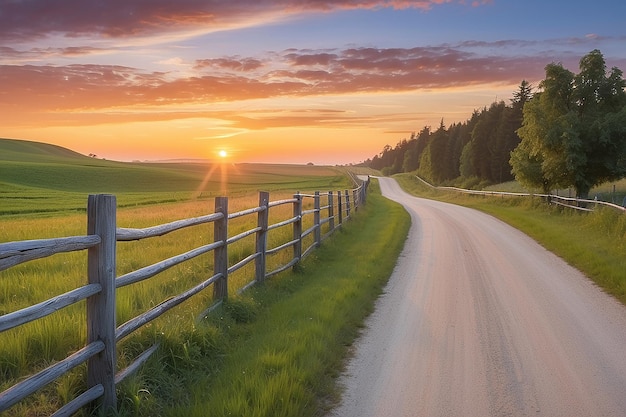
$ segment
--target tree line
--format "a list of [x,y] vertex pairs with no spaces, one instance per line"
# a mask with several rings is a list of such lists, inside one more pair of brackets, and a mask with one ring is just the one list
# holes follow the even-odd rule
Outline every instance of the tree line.
[[379,154],[363,163],[367,166],[380,170],[385,176],[403,172],[413,172],[436,184],[456,184],[472,188],[515,179],[528,188],[541,190],[547,193],[554,188],[575,188],[578,196],[586,197],[592,187],[606,182],[626,177],[626,83],[621,70],[615,67],[607,72],[604,58],[599,50],[594,50],[580,60],[580,72],[576,75],[557,62],[545,66],[546,78],[539,83],[537,91],[524,79],[509,102],[498,101],[480,110],[475,110],[468,120],[445,127],[443,119],[436,131],[428,126],[397,143],[395,147],[387,145]]

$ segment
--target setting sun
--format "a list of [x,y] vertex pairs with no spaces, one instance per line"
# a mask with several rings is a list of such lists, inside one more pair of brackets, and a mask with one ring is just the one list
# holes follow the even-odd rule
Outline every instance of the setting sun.
[[224,150],[219,150],[218,153],[219,157],[224,158],[226,158],[228,155],[226,151]]

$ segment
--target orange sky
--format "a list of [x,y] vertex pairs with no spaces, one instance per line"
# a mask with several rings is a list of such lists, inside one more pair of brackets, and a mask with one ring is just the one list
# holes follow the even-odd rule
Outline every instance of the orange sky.
[[[211,2],[155,0],[148,2],[113,0],[104,3],[93,0],[65,0],[64,7],[42,0],[3,3],[0,13],[0,137],[51,142],[84,153],[117,160],[143,160],[185,158],[213,158],[223,148],[235,162],[282,162],[328,164],[359,163],[424,127],[467,120],[473,110],[487,106],[496,99],[508,100],[523,78],[534,84],[543,77],[543,66],[556,60],[575,70],[580,57],[594,48],[602,49],[608,64],[625,68],[624,29],[614,10],[609,13],[597,4],[584,21],[573,11],[567,24],[537,25],[535,29],[512,24],[522,10],[502,0],[463,1],[447,0],[332,1],[328,0]],[[544,10],[551,7],[538,0],[529,0],[524,6],[541,5]]]
[[94,153],[100,157],[119,160],[142,160],[188,158],[214,158],[219,150],[225,150],[232,160],[240,162],[283,162],[327,164],[357,163],[379,153],[385,144],[394,144],[425,125],[438,125],[443,115],[450,122],[467,119],[478,102],[490,103],[498,94],[509,96],[514,86],[507,86],[497,89],[480,86],[476,89],[441,91],[434,94],[409,92],[403,93],[372,93],[353,95],[322,96],[244,100],[219,105],[219,110],[208,111],[201,109],[178,109],[176,105],[117,109],[99,109],[95,115],[89,110],[71,110],[72,123],[67,122],[65,110],[58,113],[46,109],[43,114],[25,113],[15,116],[16,122],[21,115],[49,119],[45,126],[29,126],[28,120],[21,121],[9,130],[5,124],[4,136],[42,141],[50,141],[85,154]]

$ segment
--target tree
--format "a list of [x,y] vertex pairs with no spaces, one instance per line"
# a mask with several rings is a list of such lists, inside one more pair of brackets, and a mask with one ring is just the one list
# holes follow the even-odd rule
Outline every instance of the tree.
[[532,92],[533,86],[525,80],[522,80],[518,89],[513,95],[513,99],[511,101],[514,109],[518,111],[520,116],[522,115],[523,106],[531,99],[533,94]]
[[623,79],[621,70],[614,67],[607,76],[605,61],[600,51],[594,50],[580,60],[580,74],[574,74],[559,64],[552,63],[546,66],[546,79],[539,84],[541,91],[524,105],[522,126],[517,132],[522,140],[521,149],[515,151],[511,161],[516,178],[522,178],[529,169],[521,158],[527,156],[526,162],[531,165],[541,163],[541,183],[557,187],[575,187],[578,196],[586,198],[592,187],[606,181],[616,180],[626,176],[626,94],[624,90],[626,83]]
[[512,171],[515,175],[516,180],[525,187],[531,189],[541,189],[544,194],[549,194],[555,185],[543,175],[542,166],[543,162],[541,155],[533,154],[528,141],[522,141],[511,154],[510,163],[512,167]]

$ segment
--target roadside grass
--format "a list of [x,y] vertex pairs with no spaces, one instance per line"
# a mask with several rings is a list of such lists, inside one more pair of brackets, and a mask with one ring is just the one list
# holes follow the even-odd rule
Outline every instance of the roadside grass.
[[605,291],[626,305],[626,214],[608,208],[602,208],[590,213],[581,212],[547,204],[540,198],[516,197],[505,198],[492,196],[474,196],[453,192],[430,189],[409,173],[394,176],[405,190],[415,195],[439,200],[474,208],[488,213],[510,224],[528,235],[586,275]]
[[[613,181],[602,184],[595,187],[590,190],[589,195],[591,199],[596,198],[601,201],[608,202],[619,205],[624,205],[626,196],[626,178],[618,181]],[[526,193],[530,191],[521,186],[517,181],[510,181],[504,183],[491,185],[484,188],[485,191],[500,191]],[[552,192],[563,197],[574,197],[575,193],[573,189],[563,189]]]
[[391,273],[408,231],[410,219],[402,207],[383,198],[373,181],[367,203],[342,229],[315,251],[295,271],[280,274],[240,295],[230,296],[229,301],[198,324],[169,339],[154,359],[124,388],[123,411],[136,415],[203,416],[280,416],[304,417],[320,415],[338,400],[337,377],[354,341]]

